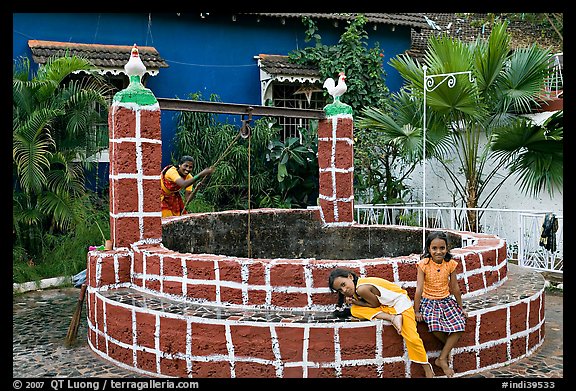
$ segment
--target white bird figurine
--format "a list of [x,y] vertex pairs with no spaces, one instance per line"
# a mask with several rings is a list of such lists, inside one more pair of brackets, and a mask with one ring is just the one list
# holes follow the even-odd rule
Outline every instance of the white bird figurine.
[[147,69],[140,58],[138,48],[135,43],[131,51],[131,55],[129,61],[125,64],[124,69],[126,73],[129,77],[134,76],[140,76],[141,79]]
[[340,100],[340,96],[344,94],[347,90],[347,86],[345,82],[346,77],[344,72],[339,72],[338,85],[335,85],[335,81],[331,78],[327,78],[324,83],[323,86],[334,99],[333,101]]

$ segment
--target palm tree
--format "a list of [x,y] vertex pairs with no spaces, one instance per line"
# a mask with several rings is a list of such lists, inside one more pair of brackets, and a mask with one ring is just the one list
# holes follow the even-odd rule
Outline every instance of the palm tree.
[[[72,228],[80,221],[79,201],[85,192],[84,177],[84,168],[88,168],[85,158],[95,152],[98,147],[98,130],[93,126],[107,111],[111,88],[97,75],[91,71],[93,67],[88,60],[76,56],[52,57],[33,75],[28,57],[22,57],[14,61],[13,76],[13,227],[17,246],[25,249],[29,256],[40,255],[42,250],[42,236],[44,232],[62,232]],[[85,71],[87,76],[74,79],[74,72]]]
[[[435,130],[426,135],[426,158],[433,158],[439,162],[453,185],[457,196],[467,208],[487,207],[506,179],[515,174],[522,184],[521,191],[535,195],[544,189],[551,192],[562,186],[562,152],[558,145],[562,143],[563,133],[561,127],[550,136],[550,131],[547,127],[534,128],[526,121],[521,122],[521,115],[532,111],[538,104],[549,69],[550,50],[534,46],[510,51],[510,38],[506,30],[508,22],[498,22],[494,27],[488,39],[468,43],[443,35],[430,38],[424,61],[429,75],[471,71],[475,81],[470,83],[463,74],[453,86],[447,83],[439,84],[436,89],[428,89],[426,102],[430,114],[426,129]],[[419,107],[423,107],[424,83],[424,70],[421,64],[406,55],[400,55],[389,62],[407,82],[406,88],[419,103]],[[379,122],[381,131],[393,135],[382,120],[377,119],[377,108],[369,108],[363,111],[357,122],[363,126],[372,126]],[[420,130],[410,135],[412,139],[418,136],[422,145],[422,121],[411,123]],[[477,216],[471,210],[468,214],[469,226],[464,229],[474,229]],[[378,114],[387,118],[388,123],[395,120],[383,112]],[[488,195],[482,197],[490,184],[494,186]],[[533,134],[539,140],[530,139],[527,134]],[[522,156],[522,163],[513,159]],[[486,137],[487,143],[482,143],[482,135]],[[540,164],[528,164],[537,160]],[[518,137],[521,132],[526,132],[524,136]]]

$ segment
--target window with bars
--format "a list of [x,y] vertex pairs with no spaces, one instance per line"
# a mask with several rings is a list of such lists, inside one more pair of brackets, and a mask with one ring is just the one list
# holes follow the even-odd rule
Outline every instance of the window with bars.
[[[307,84],[307,85],[292,83],[274,83],[272,89],[273,103],[274,107],[280,107],[306,109],[322,110],[326,103],[326,99],[323,95],[322,88],[318,85]],[[282,130],[280,136],[282,141],[290,137],[296,137],[301,138],[299,128],[308,128],[310,120],[301,118],[277,117],[277,124],[281,126]]]

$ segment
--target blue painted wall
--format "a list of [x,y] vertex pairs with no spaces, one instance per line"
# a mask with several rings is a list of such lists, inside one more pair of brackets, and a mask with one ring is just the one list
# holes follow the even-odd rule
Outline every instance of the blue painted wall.
[[[253,15],[237,15],[237,20],[233,22],[231,14],[211,14],[202,19],[199,13],[151,13],[14,13],[13,18],[13,58],[24,56],[32,57],[27,43],[29,39],[72,42],[76,43],[154,46],[170,67],[161,69],[158,75],[148,79],[147,85],[157,97],[187,99],[189,94],[200,91],[206,100],[213,93],[217,94],[223,102],[260,105],[259,71],[254,57],[260,53],[285,55],[297,48],[313,45],[314,42],[305,42],[304,27],[298,18],[286,18],[286,23],[282,24],[280,18],[261,17],[258,23]],[[379,25],[375,31],[370,23],[367,30],[370,37],[369,48],[377,41],[384,53],[384,70],[387,74],[386,83],[391,91],[397,91],[403,82],[397,72],[387,64],[390,59],[410,48],[410,28],[397,26],[393,32],[389,26]],[[173,111],[164,111],[162,115],[163,165],[169,163],[175,124]],[[318,25],[323,44],[336,44],[345,29],[346,23],[340,21],[336,28],[331,21],[318,21]],[[231,122],[240,122],[240,118],[232,118]]]

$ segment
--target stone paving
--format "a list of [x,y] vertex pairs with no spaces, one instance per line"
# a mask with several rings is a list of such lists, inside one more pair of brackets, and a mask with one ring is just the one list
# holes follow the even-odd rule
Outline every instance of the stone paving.
[[[141,378],[146,376],[113,365],[101,358],[89,348],[86,339],[87,326],[84,307],[76,343],[70,348],[65,347],[63,343],[78,299],[79,288],[58,288],[18,294],[13,297],[13,378],[48,378],[53,377],[76,378]],[[546,335],[544,343],[532,355],[508,365],[467,376],[469,378],[550,378],[563,379],[563,293],[546,293]]]

